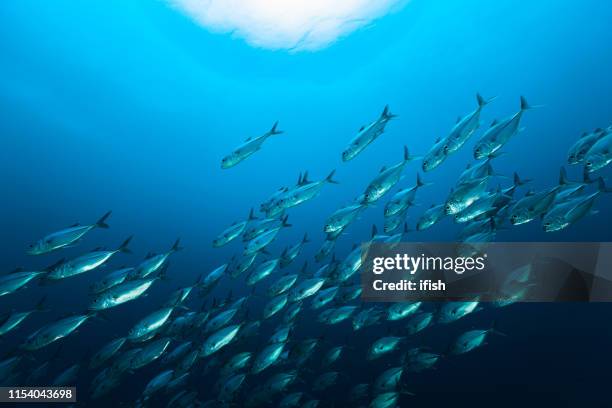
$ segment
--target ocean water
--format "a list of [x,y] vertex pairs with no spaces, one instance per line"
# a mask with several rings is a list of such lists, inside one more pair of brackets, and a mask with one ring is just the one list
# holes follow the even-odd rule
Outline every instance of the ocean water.
[[[115,390],[100,399],[91,399],[91,381],[99,370],[86,369],[91,355],[111,339],[122,336],[140,319],[161,306],[173,290],[190,284],[243,250],[240,240],[215,249],[210,242],[232,222],[239,221],[282,186],[293,186],[300,172],[308,171],[312,180],[322,179],[335,168],[338,185],[325,185],[320,196],[287,212],[292,227],[283,230],[267,250],[275,256],[307,233],[311,240],[288,270],[296,273],[307,260],[311,271],[318,267],[313,258],[324,238],[323,225],[329,214],[358,197],[381,168],[400,162],[404,144],[415,155],[425,154],[437,138],[446,136],[457,118],[476,109],[476,93],[497,98],[482,110],[482,127],[461,150],[423,178],[433,184],[420,190],[406,221],[412,230],[425,208],[444,202],[458,175],[472,159],[472,145],[491,121],[518,112],[520,95],[539,108],[524,113],[521,131],[503,148],[504,154],[492,162],[496,172],[535,180],[518,192],[555,186],[569,148],[583,132],[612,125],[611,5],[603,1],[539,1],[533,2],[468,0],[449,2],[415,1],[317,52],[291,52],[253,47],[239,38],[206,30],[163,1],[98,1],[82,3],[61,0],[52,2],[6,1],[0,7],[0,127],[1,245],[0,270],[45,268],[63,257],[72,258],[97,247],[114,248],[133,233],[132,254],[118,254],[105,267],[50,285],[30,284],[28,288],[0,298],[0,311],[28,310],[45,294],[48,312],[35,314],[0,340],[0,355],[11,354],[36,328],[68,314],[85,312],[91,300],[88,286],[119,266],[138,264],[148,252],[165,252],[179,236],[184,250],[171,256],[167,282],[155,283],[147,296],[106,312],[103,321],[92,319],[68,337],[35,353],[16,370],[21,374],[50,358],[62,343],[42,386],[73,363],[84,365],[76,381],[80,406],[107,406],[121,402],[133,407],[147,382],[162,369],[157,361],[126,376]],[[405,375],[404,384],[415,396],[401,395],[401,406],[608,406],[607,370],[612,360],[609,304],[518,304],[502,309],[486,308],[450,325],[437,325],[410,339],[401,347],[427,346],[442,352],[458,334],[473,328],[488,328],[493,320],[506,335],[491,337],[487,346],[462,356],[443,358],[433,371]],[[320,348],[289,390],[306,392],[324,406],[350,406],[345,396],[353,384],[373,381],[379,373],[400,361],[401,351],[370,363],[363,358],[365,349],[375,340],[403,326],[383,323],[354,334],[348,322],[329,327],[315,322],[316,313],[306,310],[299,315],[292,341],[322,336]],[[497,241],[611,241],[612,197],[604,195],[595,203],[598,212],[557,233],[544,233],[539,221],[498,231]],[[110,209],[109,230],[92,230],[79,245],[47,255],[27,256],[28,245],[47,234],[78,222],[90,224]],[[377,118],[386,104],[399,116],[388,124],[386,132],[354,160],[343,164],[340,154],[361,126]],[[373,223],[382,231],[384,201],[366,211],[338,240],[335,253],[339,260],[368,238]],[[269,138],[259,152],[234,168],[221,170],[220,160],[248,137],[262,135],[276,121],[285,133]],[[320,372],[320,355],[340,343],[350,347],[334,370],[343,373],[336,384],[323,392],[310,391],[310,383]],[[185,305],[197,311],[204,301],[212,309],[212,299],[250,295],[243,276],[223,279],[206,299],[192,294]],[[258,351],[282,320],[278,315],[263,323],[257,336],[230,346],[217,356],[222,362],[238,351]],[[215,369],[205,374],[206,358],[194,365],[186,390],[197,390],[199,402],[214,399]],[[453,241],[460,228],[447,218],[429,230],[406,234],[407,241]],[[240,407],[270,375],[288,368],[280,366],[247,378],[235,402]],[[412,187],[421,162],[409,163],[398,188]],[[264,299],[252,295],[246,306],[250,319],[259,318]],[[149,400],[150,406],[165,406],[171,396],[162,393]],[[570,179],[581,179],[580,166],[566,166]],[[256,292],[263,293],[273,277],[258,284]],[[610,167],[597,174],[610,177]],[[350,304],[369,308],[358,300]]]

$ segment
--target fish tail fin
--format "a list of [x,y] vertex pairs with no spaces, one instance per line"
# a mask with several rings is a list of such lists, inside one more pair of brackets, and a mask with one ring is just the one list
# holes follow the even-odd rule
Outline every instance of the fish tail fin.
[[110,225],[106,224],[106,219],[111,215],[112,211],[109,211],[103,215],[95,224],[95,227],[100,228],[109,228],[109,226]]
[[497,326],[497,322],[494,320],[491,325],[491,326],[488,331],[489,331],[489,333],[495,334],[506,337],[507,335],[504,333],[498,330]]
[[378,230],[375,224],[373,224],[372,227],[371,232],[371,236],[372,238],[376,236],[378,234]]
[[590,184],[595,182],[598,180],[590,178],[590,174],[587,167],[585,166],[583,169],[583,183],[588,184]]
[[404,146],[404,162],[406,162],[420,159],[423,157],[419,156],[411,156],[410,154],[407,146]]
[[308,238],[308,237],[307,233],[305,233],[303,238],[302,241],[303,244],[311,242]]
[[612,192],[612,188],[607,187],[603,178],[604,177],[600,177],[597,179],[598,185],[598,192],[603,193],[608,193]]
[[419,172],[417,172],[416,183],[416,188],[424,187],[425,186],[431,185],[434,183],[423,181]]
[[336,184],[340,184],[335,180],[333,178],[336,170],[335,169],[330,172],[330,174],[326,177],[325,181],[329,183]]
[[276,135],[284,133],[284,131],[278,130],[277,131],[278,121],[276,121],[271,129],[270,128],[269,135]]
[[177,238],[177,239],[171,248],[170,252],[175,252],[179,251],[183,249],[184,248],[180,246],[180,238]]
[[254,210],[255,209],[251,208],[249,213],[248,220],[249,221],[251,221],[257,219],[257,218],[254,214]]
[[492,97],[488,99],[483,98],[481,94],[480,96],[480,93],[477,93],[476,98],[477,98],[478,106],[481,108],[485,106],[491,102],[495,99],[496,99],[496,96]]
[[517,172],[514,172],[513,180],[514,186],[519,187],[524,185],[532,181],[532,179],[521,179]]
[[385,105],[385,106],[381,115],[381,117],[387,119],[391,119],[396,117],[399,115],[393,114],[391,113],[389,109],[389,105]]
[[292,225],[287,222],[288,220],[288,215],[286,215],[281,219],[282,223],[282,227],[291,227]]
[[133,252],[129,249],[128,245],[132,239],[133,238],[133,234],[132,236],[130,236],[122,243],[118,249],[119,252],[127,253],[131,253]]
[[408,228],[408,224],[406,221],[404,224],[403,233],[405,234],[410,232],[411,231],[409,227]]
[[559,181],[559,185],[565,185],[569,184],[569,182],[567,178],[567,174],[566,170],[563,166],[560,168]]
[[166,262],[162,267],[158,275],[157,274],[157,279],[161,280],[162,281],[168,281],[167,272],[169,268],[169,262]]
[[542,105],[531,105],[529,104],[524,96],[521,96],[520,99],[520,108],[521,112],[538,108],[542,108],[544,106]]

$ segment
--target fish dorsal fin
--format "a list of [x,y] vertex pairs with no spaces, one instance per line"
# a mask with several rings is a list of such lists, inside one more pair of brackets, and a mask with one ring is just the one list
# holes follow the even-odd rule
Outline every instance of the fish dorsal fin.
[[499,123],[498,119],[494,119],[491,124],[491,128],[492,127],[498,124]]
[[471,162],[470,164],[469,162],[466,166],[466,170],[471,168],[472,166]]
[[440,136],[439,138],[438,136],[435,140],[435,144],[439,143],[441,140]]
[[589,135],[589,133],[585,131],[585,132],[582,133],[580,137],[581,138],[583,138]]
[[73,228],[71,227],[76,227],[80,226],[80,222],[79,224],[78,222],[73,224],[69,227]]
[[363,125],[359,128],[359,132],[363,131],[363,130],[365,127],[365,125]]
[[456,124],[457,124],[462,120],[461,116],[458,116],[456,120]]
[[250,141],[254,138],[251,137],[248,137],[245,141],[246,142]]
[[384,172],[387,168],[386,166],[383,166],[380,171],[380,173]]
[[149,252],[145,257],[145,259],[149,259],[153,257],[154,255],[155,257],[155,253],[153,252]]
[[300,185],[303,185],[308,184],[312,181],[308,180],[308,171],[305,171]]
[[436,205],[437,204],[431,204],[429,208],[434,208]]
[[535,191],[534,190],[530,190],[526,192],[525,197],[527,197],[535,195]]

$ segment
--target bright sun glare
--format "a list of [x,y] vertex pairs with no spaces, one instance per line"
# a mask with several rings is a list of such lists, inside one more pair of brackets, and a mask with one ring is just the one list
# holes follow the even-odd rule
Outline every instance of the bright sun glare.
[[408,0],[169,0],[206,28],[214,32],[229,33],[244,40],[253,46],[271,49],[285,49],[293,51],[316,50],[329,46],[339,38],[348,34],[399,7]]

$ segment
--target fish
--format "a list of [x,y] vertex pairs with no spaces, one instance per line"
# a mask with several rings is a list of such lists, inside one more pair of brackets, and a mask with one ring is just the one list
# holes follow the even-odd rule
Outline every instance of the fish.
[[156,332],[159,329],[167,322],[174,310],[174,305],[169,307],[164,307],[153,312],[148,315],[135,324],[132,328],[129,329],[127,338],[131,341],[136,341]]
[[254,285],[263,279],[267,277],[275,271],[279,265],[280,261],[280,258],[269,260],[260,264],[248,277],[245,283],[250,286]]
[[288,224],[287,219],[287,215],[282,219],[282,223],[280,225],[265,232],[248,242],[244,251],[244,256],[248,256],[253,254],[259,252],[265,251],[265,248],[275,240],[279,232],[282,228],[291,227],[291,224]]
[[612,161],[612,132],[611,132],[598,139],[588,151],[584,159],[584,163],[585,167],[589,173],[600,170],[609,165]]
[[373,389],[377,393],[382,393],[392,391],[396,391],[400,388],[401,382],[401,378],[404,372],[404,366],[398,366],[396,367],[392,367],[382,372],[377,378],[374,383]]
[[160,360],[161,365],[166,365],[178,362],[181,358],[185,356],[187,353],[193,349],[193,341],[186,341],[181,343],[168,353],[164,354]]
[[346,346],[340,345],[341,346],[337,346],[333,347],[327,351],[323,357],[322,364],[325,367],[330,366],[339,360],[343,353],[346,348]]
[[62,371],[62,372],[52,380],[50,385],[56,387],[64,386],[68,386],[74,384],[80,370],[81,370],[81,366],[78,364],[74,364]]
[[60,280],[90,271],[100,266],[106,262],[117,253],[132,253],[128,246],[129,243],[133,237],[129,236],[116,250],[95,250],[68,261],[61,263],[51,270],[45,275],[45,279],[53,281],[54,280]]
[[122,283],[126,280],[128,276],[134,269],[133,267],[123,267],[105,275],[104,278],[94,283],[90,286],[90,290],[92,294],[98,294],[103,292],[117,285]]
[[145,260],[138,265],[128,276],[129,279],[140,279],[145,278],[154,273],[160,270],[160,269],[167,261],[170,255],[183,249],[180,245],[180,239],[177,239],[172,246],[167,252],[161,254],[148,256]]
[[494,99],[485,100],[480,94],[476,95],[478,106],[474,111],[457,121],[450,133],[445,139],[444,147],[444,151],[447,156],[459,150],[476,131],[480,126],[480,117],[482,109]]
[[251,361],[253,356],[252,352],[240,352],[232,357],[221,369],[220,372],[222,376],[225,376],[233,374],[241,370],[246,368]]
[[316,295],[312,301],[311,306],[312,309],[319,309],[323,307],[332,301],[338,292],[339,286],[333,286],[328,288],[320,290]]
[[369,205],[379,200],[393,188],[400,180],[404,169],[407,163],[415,159],[415,157],[410,156],[408,149],[405,145],[404,147],[404,156],[403,161],[389,168],[383,167],[380,172],[370,183],[365,190],[362,204]]
[[331,254],[335,248],[336,243],[336,239],[326,239],[323,243],[318,251],[317,251],[315,255],[315,259],[317,262],[321,262]]
[[267,319],[281,311],[288,303],[288,296],[285,294],[281,294],[271,299],[264,307],[263,314],[263,319]]
[[301,301],[307,298],[316,294],[321,288],[325,282],[325,278],[310,278],[312,279],[307,279],[299,283],[291,289],[288,296],[289,302],[296,302]]
[[353,159],[358,155],[384,132],[386,126],[389,121],[397,116],[390,112],[388,105],[386,105],[379,118],[367,125],[361,127],[355,137],[351,141],[349,145],[342,153],[342,158],[343,162],[347,162]]
[[298,274],[288,274],[283,276],[282,276],[274,283],[269,286],[267,290],[267,295],[273,297],[271,296],[276,296],[286,292],[295,284],[298,279]]
[[416,183],[415,186],[408,189],[405,189],[398,192],[386,203],[384,211],[384,216],[389,217],[397,214],[402,212],[408,208],[414,203],[417,190],[421,187],[428,185],[429,184],[422,181],[419,173],[417,173]]
[[316,392],[321,392],[327,389],[336,383],[340,375],[340,373],[336,371],[330,371],[321,374],[313,380],[312,386],[312,390]]
[[277,129],[278,123],[277,120],[269,131],[260,136],[252,138],[250,137],[230,154],[222,158],[221,165],[221,169],[228,169],[235,166],[245,160],[256,152],[260,150],[263,144],[270,136],[282,134],[284,132]]
[[229,326],[223,328],[214,333],[207,338],[201,348],[200,352],[200,356],[205,357],[210,355],[216,352],[228,344],[234,339],[241,327],[241,324],[238,324]]
[[361,203],[357,203],[346,206],[334,212],[326,221],[323,229],[325,233],[330,234],[334,237],[341,233],[344,229],[358,217],[365,208]]
[[376,307],[371,307],[373,308],[368,308],[361,311],[354,316],[352,322],[352,327],[354,331],[357,331],[370,326],[374,325],[378,323],[382,320],[384,316],[384,312],[380,308]]
[[258,219],[254,215],[253,209],[251,209],[247,220],[240,222],[233,223],[232,225],[221,232],[218,236],[214,238],[213,243],[213,247],[218,248],[228,244],[243,234],[248,224],[252,221]]
[[95,315],[91,313],[86,314],[79,314],[63,318],[43,326],[27,337],[21,346],[22,349],[29,351],[34,351],[42,348],[54,342],[66,337],[75,331],[87,320]]
[[430,312],[422,312],[413,316],[407,323],[406,328],[409,334],[413,335],[425,329],[430,326],[433,322],[434,315]]
[[513,226],[525,224],[546,213],[552,205],[560,188],[559,186],[556,186],[537,193],[530,191],[514,205],[510,211],[510,221]]
[[552,232],[562,230],[575,223],[592,212],[592,208],[597,198],[603,193],[611,192],[612,190],[606,187],[603,178],[599,178],[598,186],[598,190],[594,193],[577,197],[555,205],[545,214],[542,220],[542,225],[545,232]]
[[442,304],[439,311],[438,316],[438,322],[443,323],[448,323],[453,322],[461,318],[478,310],[479,301],[475,300],[476,301],[470,301],[448,302]]
[[203,292],[207,293],[211,291],[228,269],[228,264],[226,263],[214,269],[204,277],[198,285]]
[[506,119],[499,121],[494,121],[491,126],[476,143],[473,150],[475,159],[479,160],[494,154],[500,149],[515,135],[521,131],[520,127],[520,123],[523,113],[534,108],[534,106],[530,106],[524,97],[520,96],[520,110],[512,116]]
[[484,195],[489,181],[489,177],[484,177],[480,179],[475,179],[460,185],[455,189],[451,191],[447,199],[444,209],[447,215],[456,215],[467,208]]
[[167,338],[162,338],[149,343],[145,346],[137,353],[130,359],[129,366],[131,370],[135,370],[143,367],[151,363],[159,358],[163,354],[170,344],[171,340]]
[[287,191],[278,200],[278,205],[282,211],[296,206],[316,198],[320,193],[326,184],[339,184],[333,177],[335,174],[335,170],[332,170],[325,179],[319,181],[313,182],[308,181],[304,175],[303,184]]
[[171,370],[165,370],[161,372],[151,379],[146,385],[144,390],[142,394],[144,400],[148,399],[154,394],[163,389],[173,377],[175,371],[170,369]]
[[284,249],[280,257],[280,268],[285,268],[291,264],[300,253],[304,245],[310,242],[306,233],[300,242],[290,247]]
[[592,132],[587,132],[583,133],[581,137],[571,147],[568,152],[567,163],[570,165],[577,165],[583,163],[586,156],[588,152],[595,143],[600,139],[608,135],[610,131],[603,129],[599,128]]
[[437,205],[433,204],[424,212],[418,221],[416,227],[417,231],[422,231],[427,229],[438,223],[446,214],[445,208],[445,204],[441,204]]
[[96,296],[89,306],[89,310],[97,311],[112,308],[141,297],[151,286],[156,280],[165,280],[165,275],[162,270],[162,273],[155,277],[143,279],[131,280],[115,286],[103,292]]
[[448,156],[447,156],[445,147],[446,140],[439,138],[435,140],[434,145],[428,152],[424,157],[422,162],[421,167],[424,172],[429,172],[440,166],[444,162]]
[[505,335],[495,329],[495,323],[490,329],[482,329],[470,330],[463,333],[457,338],[451,346],[450,351],[452,355],[464,354],[484,345],[485,341],[489,334],[496,334]]
[[334,325],[346,320],[350,318],[357,308],[357,306],[343,306],[336,308],[328,309],[321,313],[318,318],[319,322],[329,325]]
[[230,309],[220,311],[214,317],[209,320],[204,329],[204,332],[207,333],[215,331],[228,324],[233,318],[237,313],[239,309],[237,308],[228,308]]
[[405,339],[402,337],[386,336],[388,337],[383,337],[375,341],[371,346],[368,351],[367,360],[371,361],[396,350],[400,342],[401,342]]
[[396,321],[401,320],[415,313],[421,306],[422,302],[398,302],[393,304],[389,306],[386,317],[388,321]]
[[260,351],[253,360],[253,364],[251,370],[251,374],[258,374],[277,362],[283,351],[285,346],[285,342],[279,342],[270,344]]
[[111,214],[111,211],[107,211],[95,224],[81,226],[80,224],[75,224],[65,229],[52,233],[29,245],[27,253],[31,255],[40,255],[45,254],[64,248],[72,246],[78,243],[87,233],[96,228],[108,229],[109,227],[106,221]]
[[28,283],[37,278],[44,276],[47,271],[23,271],[20,269],[16,269],[16,270],[0,277],[0,297],[13,293],[18,290],[25,287]]
[[17,312],[16,311],[4,313],[0,316],[0,337],[15,329],[16,328],[33,313],[45,311],[45,306],[46,296],[43,296],[37,303],[33,309],[25,311]]
[[109,360],[118,353],[125,343],[127,339],[126,337],[120,337],[115,339],[114,339],[107,343],[97,352],[91,357],[89,367],[92,369],[99,367]]

